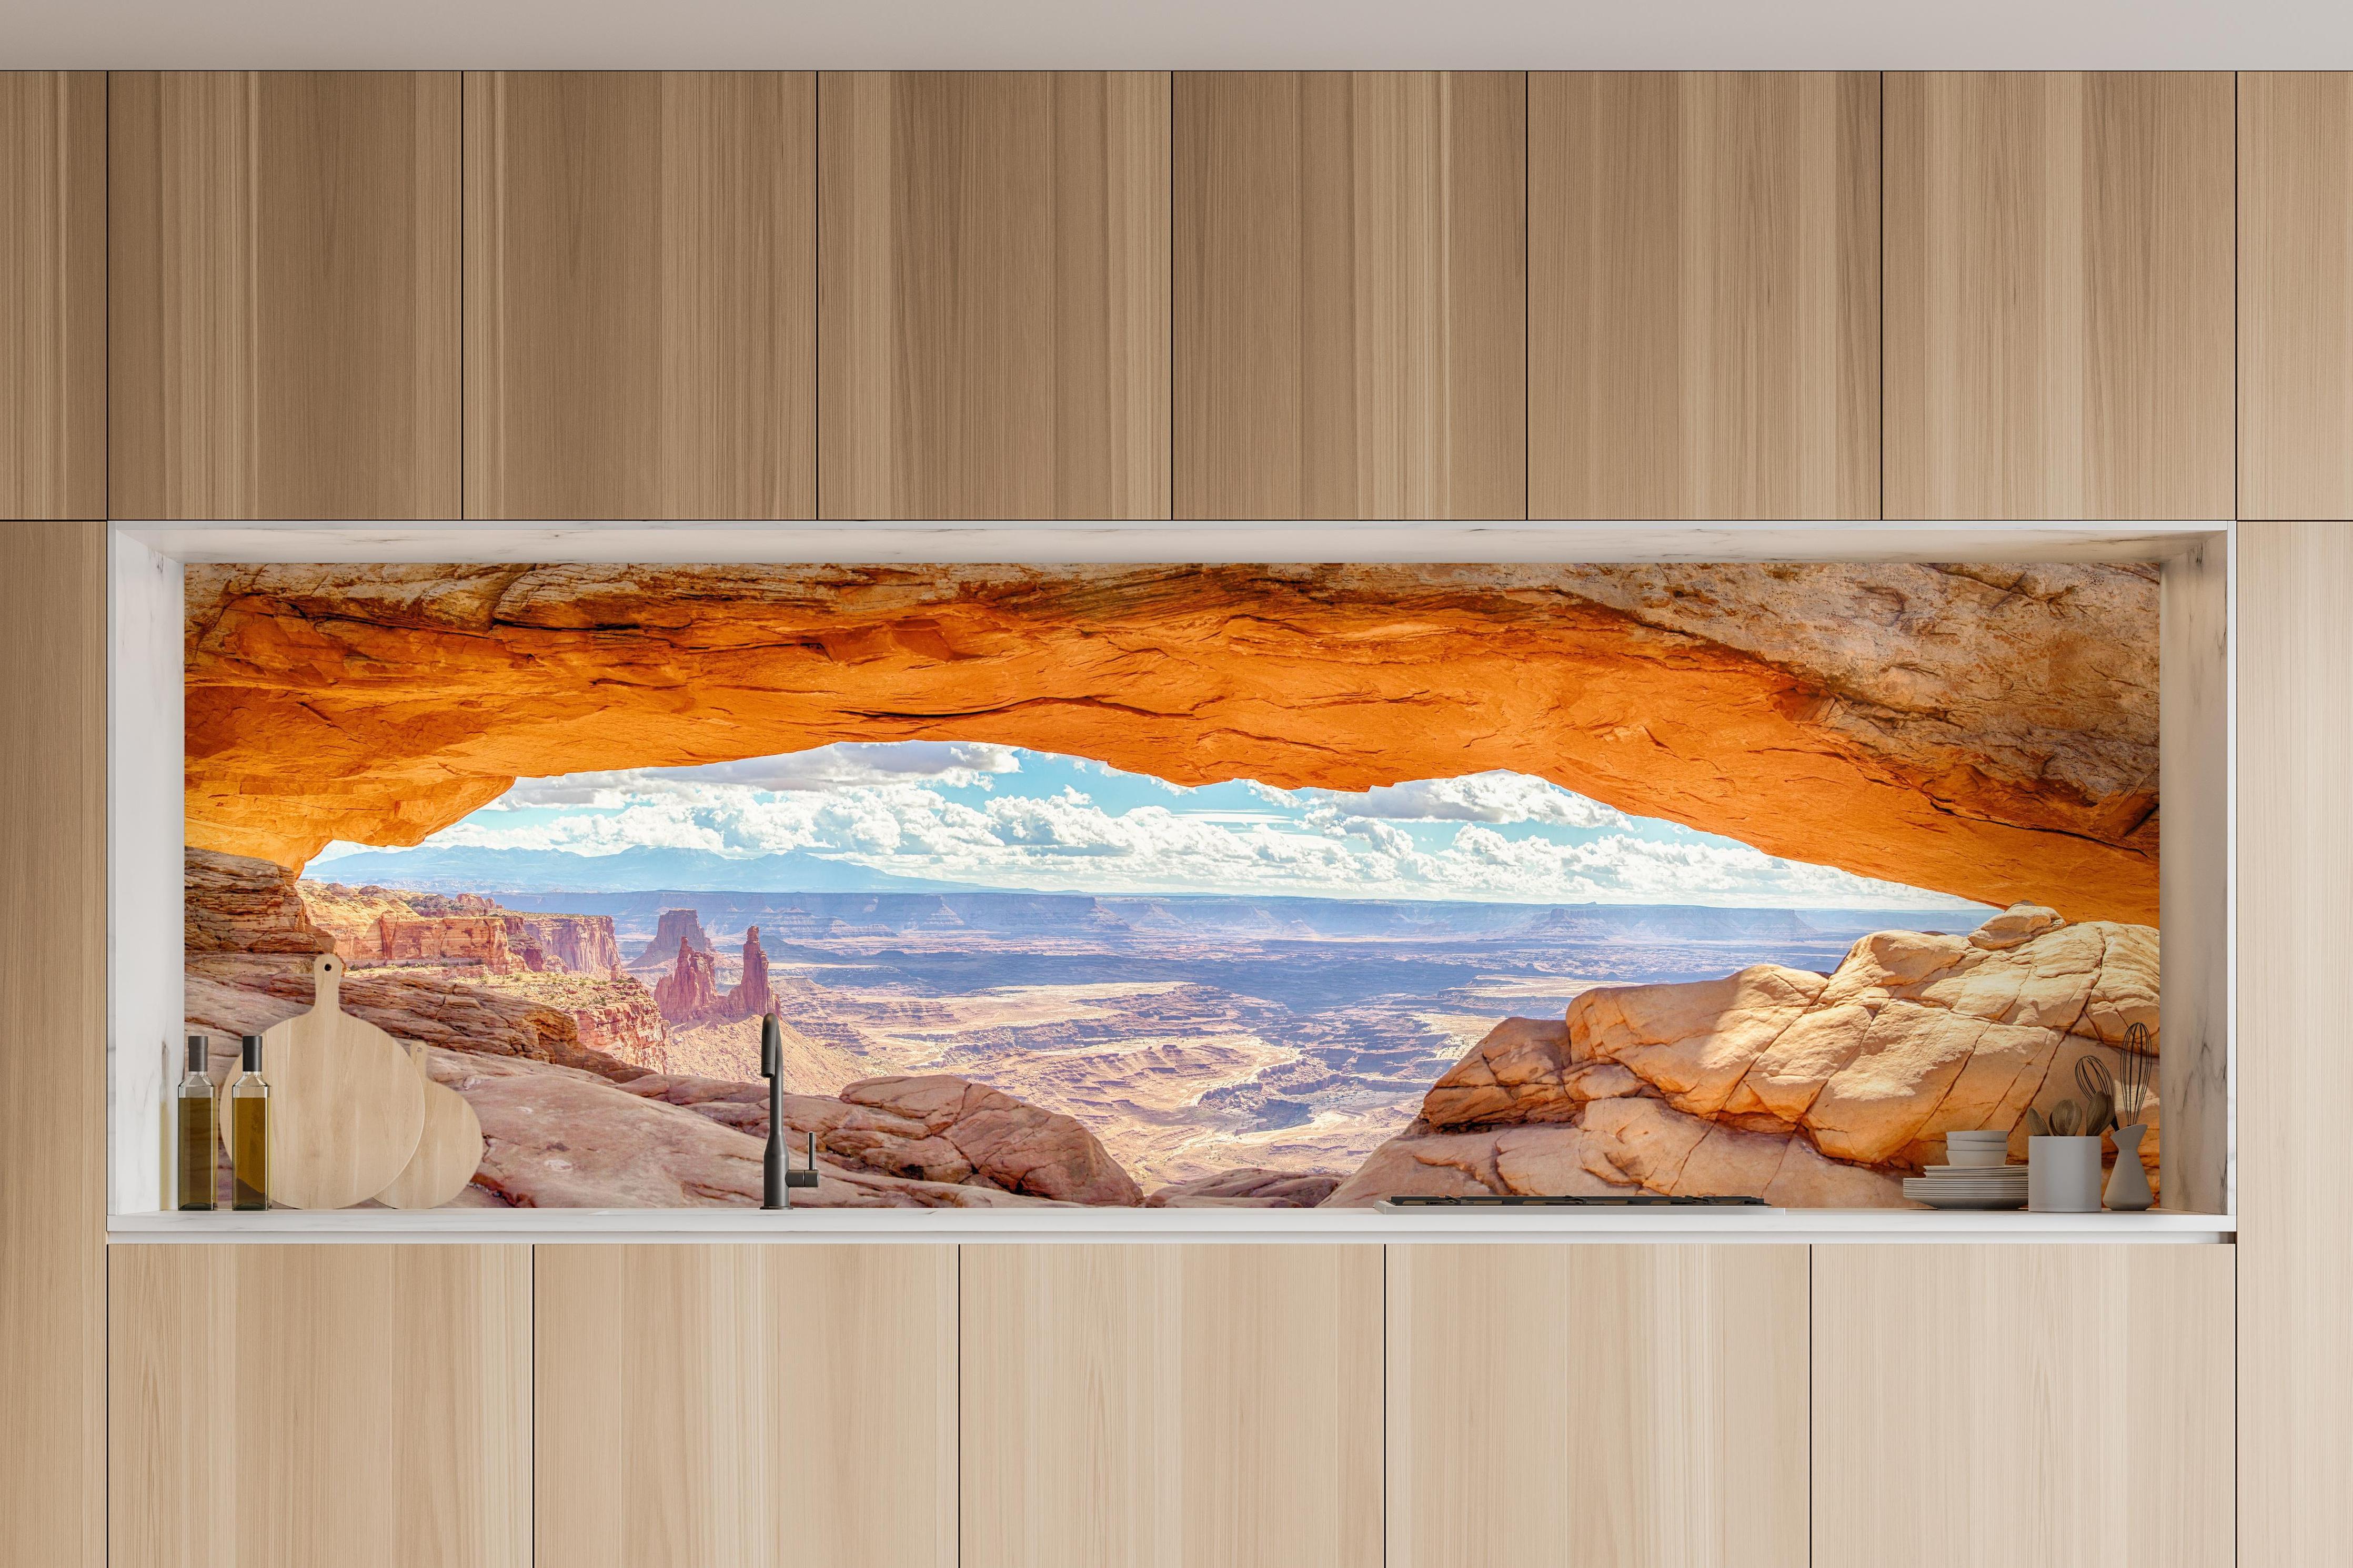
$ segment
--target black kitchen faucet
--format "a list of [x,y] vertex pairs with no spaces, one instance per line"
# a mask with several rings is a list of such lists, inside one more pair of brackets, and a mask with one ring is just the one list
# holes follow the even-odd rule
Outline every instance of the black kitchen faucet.
[[763,1016],[761,1071],[769,1083],[769,1129],[764,1157],[763,1208],[770,1210],[790,1209],[792,1187],[818,1187],[819,1179],[816,1163],[814,1130],[808,1133],[807,1170],[797,1171],[790,1168],[789,1152],[783,1140],[781,1057],[781,1029],[778,1016],[772,1011]]

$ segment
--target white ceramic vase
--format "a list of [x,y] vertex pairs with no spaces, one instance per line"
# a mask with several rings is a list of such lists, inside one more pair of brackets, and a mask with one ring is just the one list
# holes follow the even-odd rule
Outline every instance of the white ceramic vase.
[[2151,1208],[2154,1199],[2140,1156],[2140,1145],[2147,1129],[2143,1124],[2116,1128],[2113,1136],[2118,1153],[2106,1186],[2105,1204],[2110,1210],[2142,1211]]
[[2045,1213],[2094,1213],[2101,1208],[2100,1137],[2094,1136],[2033,1136],[2029,1138],[2029,1210]]

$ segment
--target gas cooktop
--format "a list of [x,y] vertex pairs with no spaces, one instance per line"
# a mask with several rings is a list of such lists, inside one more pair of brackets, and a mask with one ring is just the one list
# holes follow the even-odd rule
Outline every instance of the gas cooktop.
[[1442,1207],[1641,1206],[1769,1206],[1763,1198],[1743,1195],[1671,1195],[1641,1194],[1598,1195],[1396,1195],[1381,1199],[1377,1206],[1398,1208]]

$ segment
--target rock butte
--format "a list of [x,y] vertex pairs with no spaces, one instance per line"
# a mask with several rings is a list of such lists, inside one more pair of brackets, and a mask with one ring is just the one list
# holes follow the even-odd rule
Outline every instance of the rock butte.
[[[1831,975],[1763,963],[1712,982],[1590,988],[1573,1000],[1562,1020],[1505,1019],[1435,1084],[1409,1131],[1379,1148],[1325,1202],[1349,1205],[1398,1194],[1747,1194],[1786,1206],[1904,1206],[1899,1177],[1942,1160],[1947,1131],[2011,1128],[2011,1156],[2024,1157],[2023,1113],[2075,1095],[2074,1063],[2095,1053],[2114,1070],[2126,1029],[2137,1022],[2158,1034],[2158,934],[2150,928],[2105,922],[2069,924],[2049,909],[2021,905],[1994,917],[1968,936],[1886,931],[1859,941]],[[2142,1160],[2154,1171],[2160,1108],[2151,1100]]]
[[500,795],[517,776],[737,760],[844,741],[967,740],[1081,755],[1188,785],[1247,777],[1277,786],[1343,789],[1503,768],[1535,774],[1625,810],[1733,837],[1769,853],[2005,905],[2031,898],[2074,918],[2154,922],[2157,913],[2158,581],[2138,566],[1684,565],[1681,566],[754,567],[591,565],[189,566],[186,578],[188,842],[298,868],[330,840],[410,845]]

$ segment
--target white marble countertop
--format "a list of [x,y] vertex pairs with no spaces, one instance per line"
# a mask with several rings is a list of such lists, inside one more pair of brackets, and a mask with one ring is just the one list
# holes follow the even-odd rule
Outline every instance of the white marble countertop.
[[112,1215],[108,1239],[114,1244],[543,1242],[1166,1243],[1601,1242],[1814,1243],[2230,1242],[2236,1229],[2232,1216],[2164,1212],[2077,1214],[1902,1210],[1476,1208],[1403,1214],[1360,1208],[1341,1210],[1225,1208],[1071,1208],[975,1209],[692,1210],[486,1209],[150,1213]]

